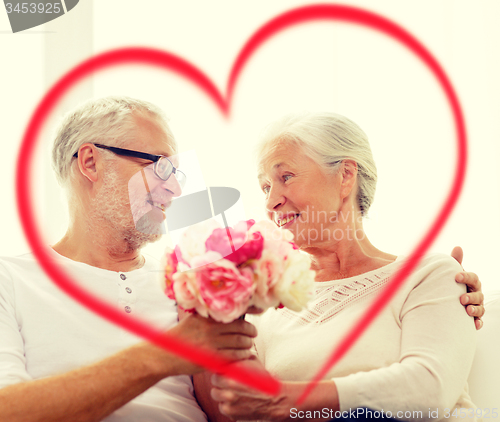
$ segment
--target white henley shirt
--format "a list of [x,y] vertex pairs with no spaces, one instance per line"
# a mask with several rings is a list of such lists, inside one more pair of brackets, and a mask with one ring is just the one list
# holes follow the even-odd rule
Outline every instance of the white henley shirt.
[[[33,254],[0,259],[0,388],[17,383],[51,376],[94,363],[143,340],[96,315],[61,291],[43,272]],[[124,273],[104,270],[71,260],[52,252],[58,263],[74,276],[76,281],[95,295],[122,309],[125,315],[138,316],[164,331],[177,323],[177,311],[174,303],[161,290],[159,279],[159,262],[147,256],[144,268]],[[161,381],[106,418],[106,422],[200,422],[208,420],[194,398],[190,376],[172,376]]]

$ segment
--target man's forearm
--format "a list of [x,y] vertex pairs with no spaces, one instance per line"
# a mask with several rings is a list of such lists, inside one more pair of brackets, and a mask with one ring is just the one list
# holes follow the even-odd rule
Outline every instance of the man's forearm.
[[[149,343],[143,342],[95,364],[60,375],[10,386],[0,390],[0,422],[44,422],[61,421],[82,422],[99,421],[165,377],[184,374],[191,375],[204,370],[197,365]],[[247,360],[251,354],[250,348],[256,335],[255,327],[247,322],[240,320],[227,324],[218,323],[212,319],[193,314],[187,317],[169,331],[170,334],[195,347],[203,347],[231,361]]]
[[151,345],[141,344],[123,351],[95,364],[56,376],[13,385],[0,390],[0,422],[39,422],[63,421],[82,422],[99,421],[168,375],[177,375],[175,366],[159,368],[152,355],[163,352],[153,350]]

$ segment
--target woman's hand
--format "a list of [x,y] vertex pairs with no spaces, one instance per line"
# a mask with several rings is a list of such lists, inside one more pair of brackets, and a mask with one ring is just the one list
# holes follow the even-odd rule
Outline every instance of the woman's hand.
[[[270,419],[274,421],[288,420],[285,416],[289,416],[289,407],[288,413],[283,410],[282,405],[287,399],[280,394],[277,396],[271,396],[256,390],[250,388],[231,379],[214,374],[211,379],[213,387],[211,390],[211,398],[218,402],[219,411],[232,419],[238,420]],[[245,361],[240,363],[250,369],[257,371],[265,371],[264,366],[255,356]]]
[[[314,394],[310,394],[301,405],[297,406],[296,402],[308,384],[308,382],[282,382],[282,387],[278,395],[272,396],[252,389],[231,379],[218,375],[213,375],[211,380],[213,387],[211,391],[211,398],[219,403],[219,411],[234,420],[252,420],[259,419],[270,420],[278,422],[294,420],[297,416],[309,412],[319,411],[324,418],[307,419],[312,422],[330,420],[333,416],[335,411],[339,410],[339,405],[337,389],[334,381],[321,381],[315,386]],[[265,371],[264,367],[257,357],[253,357],[245,361],[238,363],[257,371]],[[324,409],[328,409],[332,412],[327,415]]]
[[[457,274],[455,278],[456,282],[466,284],[467,288],[467,293],[461,296],[460,303],[466,307],[466,311],[469,315],[474,317],[476,329],[479,330],[483,325],[481,318],[485,314],[484,301],[484,296],[481,289],[481,283],[478,277],[475,273],[463,271]],[[463,252],[461,247],[455,247],[450,255],[457,260],[461,265],[463,257]]]

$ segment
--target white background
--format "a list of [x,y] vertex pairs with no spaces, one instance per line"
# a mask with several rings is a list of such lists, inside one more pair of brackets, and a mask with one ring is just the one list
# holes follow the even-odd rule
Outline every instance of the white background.
[[[236,88],[230,120],[225,120],[208,99],[188,83],[166,71],[140,66],[115,68],[95,75],[70,92],[55,114],[59,114],[90,96],[127,95],[151,101],[165,109],[182,151],[196,150],[207,186],[230,186],[241,190],[246,217],[263,218],[263,196],[256,183],[253,150],[259,134],[266,124],[291,111],[324,110],[342,113],[358,123],[369,136],[380,175],[375,201],[365,227],[372,244],[389,253],[408,254],[427,228],[447,194],[455,167],[456,143],[450,110],[435,80],[419,60],[393,39],[367,28],[338,22],[317,22],[298,26],[281,33],[260,48],[242,73]],[[131,45],[158,47],[179,55],[203,70],[224,93],[228,73],[241,46],[260,26],[278,14],[310,1],[181,1],[145,0],[139,2],[82,0],[71,12],[50,23],[12,35],[6,13],[0,5],[0,124],[2,197],[0,255],[19,254],[29,250],[19,223],[15,200],[14,176],[21,136],[36,104],[55,80],[84,58],[109,49]],[[457,244],[465,249],[465,268],[479,273],[485,291],[500,289],[497,266],[500,225],[500,179],[498,164],[500,157],[500,25],[500,1],[428,0],[398,1],[346,1],[342,2],[381,14],[406,28],[437,57],[455,86],[465,113],[470,149],[467,179],[459,204],[431,250],[448,253]],[[47,162],[53,118],[39,143],[39,168],[35,182],[39,218],[50,244],[65,232],[65,208]],[[150,253],[160,256],[163,243],[150,248]]]

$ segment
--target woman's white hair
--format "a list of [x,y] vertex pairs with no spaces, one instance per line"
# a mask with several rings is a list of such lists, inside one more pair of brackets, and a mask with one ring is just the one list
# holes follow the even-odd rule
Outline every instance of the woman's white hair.
[[340,161],[347,159],[353,160],[357,163],[358,169],[357,179],[358,183],[357,201],[361,214],[365,216],[374,199],[377,179],[377,171],[367,136],[357,124],[345,117],[334,113],[321,112],[315,113],[291,114],[269,125],[264,132],[257,150],[258,157],[263,157],[269,149],[277,142],[286,142],[301,147],[305,154],[326,169],[335,170],[340,167]]
[[[138,114],[150,117],[157,120],[164,128],[174,151],[178,150],[175,139],[167,124],[167,119],[162,110],[156,106],[148,102],[122,96],[111,96],[103,98],[90,100],[80,105],[75,109],[64,116],[56,133],[52,151],[52,166],[61,185],[66,187],[71,174],[71,167],[73,156],[79,149],[81,145],[88,142],[120,147],[125,146],[130,137],[130,133],[134,126],[133,116]],[[102,153],[109,161],[114,153],[103,150]]]

